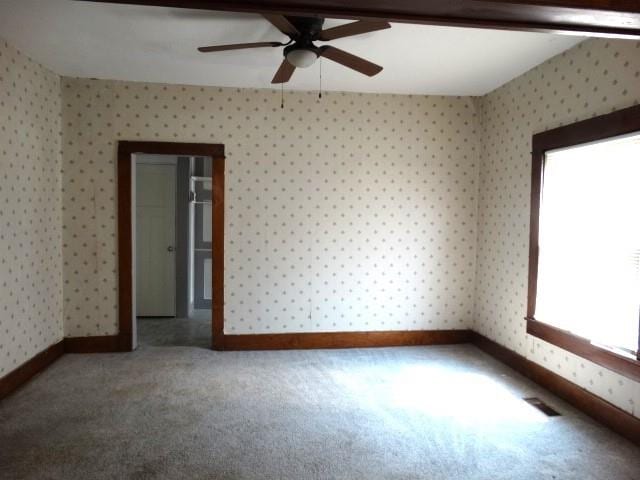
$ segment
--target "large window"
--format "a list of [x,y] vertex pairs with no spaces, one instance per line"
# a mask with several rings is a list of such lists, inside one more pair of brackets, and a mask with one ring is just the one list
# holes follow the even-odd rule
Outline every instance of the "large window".
[[530,274],[529,279],[528,332],[575,353],[636,379],[640,376],[640,106],[564,127],[534,136]]

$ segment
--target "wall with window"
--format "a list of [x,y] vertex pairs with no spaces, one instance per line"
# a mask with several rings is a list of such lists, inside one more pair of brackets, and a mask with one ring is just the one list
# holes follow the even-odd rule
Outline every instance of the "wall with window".
[[475,329],[484,335],[553,371],[636,416],[640,416],[640,384],[526,334],[524,317],[526,313],[529,239],[531,151],[532,134],[640,103],[640,42],[601,40],[587,41],[537,67],[480,99],[480,116],[481,126],[478,234],[478,250]]
[[478,167],[475,107],[471,98],[328,93],[319,102],[317,92],[285,92],[285,109],[281,109],[279,91],[165,85],[63,78],[63,105],[65,333],[72,336],[101,335],[117,333],[115,156],[117,140],[175,141],[224,143],[226,151],[225,274],[225,331],[229,333],[453,329],[469,328],[473,320]]
[[62,226],[61,205],[60,78],[33,61],[0,39],[0,378],[4,376],[43,350],[62,339],[62,258],[61,235]]

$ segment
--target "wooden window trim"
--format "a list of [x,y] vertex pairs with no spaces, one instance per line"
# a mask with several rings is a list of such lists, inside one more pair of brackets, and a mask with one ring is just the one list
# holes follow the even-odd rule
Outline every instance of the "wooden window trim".
[[[639,341],[637,358],[628,357],[605,348],[593,344],[588,340],[572,333],[544,323],[535,318],[539,246],[539,219],[545,156],[548,151],[606,139],[640,131],[640,104],[625,109],[536,134],[532,137],[532,167],[531,190],[530,236],[527,314],[527,333],[634,380],[640,381],[640,338]],[[640,333],[640,317],[637,325]]]
[[634,359],[617,353],[593,344],[588,340],[569,332],[531,318],[527,318],[527,333],[597,364],[607,368],[636,381],[640,381],[640,361]]

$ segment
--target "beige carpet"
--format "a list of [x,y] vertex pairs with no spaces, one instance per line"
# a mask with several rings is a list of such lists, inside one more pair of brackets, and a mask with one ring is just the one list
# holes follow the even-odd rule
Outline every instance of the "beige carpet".
[[[361,479],[625,479],[640,479],[640,449],[590,420],[471,346],[462,346],[316,351],[250,352],[219,353],[199,348],[146,346],[131,354],[67,355],[26,386],[0,404],[0,476],[3,480],[34,479]],[[520,399],[537,394],[563,414],[549,419]]]

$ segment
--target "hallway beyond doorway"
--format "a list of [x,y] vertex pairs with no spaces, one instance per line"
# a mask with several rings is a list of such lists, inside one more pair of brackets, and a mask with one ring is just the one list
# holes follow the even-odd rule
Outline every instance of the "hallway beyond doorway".
[[190,346],[211,349],[211,311],[203,309],[201,310],[195,310],[190,318],[137,318],[138,332],[138,348],[153,347],[180,346]]

